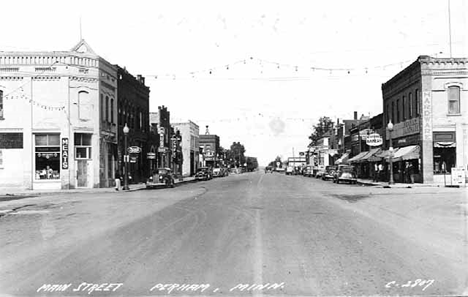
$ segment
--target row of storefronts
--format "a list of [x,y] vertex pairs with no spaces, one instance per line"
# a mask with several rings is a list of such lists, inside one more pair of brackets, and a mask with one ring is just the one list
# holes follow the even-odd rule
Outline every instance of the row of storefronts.
[[[390,164],[392,164],[393,178],[394,182],[409,183],[414,182],[418,183],[441,184],[446,183],[447,176],[454,172],[464,174],[468,168],[468,107],[466,103],[468,98],[468,74],[466,58],[434,58],[420,55],[416,61],[382,85],[383,103],[383,113],[372,118],[362,117],[348,121],[352,127],[346,127],[345,123],[339,123],[335,141],[324,149],[337,149],[338,154],[328,154],[329,164],[350,164],[355,166],[358,177],[386,181],[390,180]],[[367,144],[366,140],[371,133],[381,136],[381,145]],[[329,134],[326,138],[333,139]]]

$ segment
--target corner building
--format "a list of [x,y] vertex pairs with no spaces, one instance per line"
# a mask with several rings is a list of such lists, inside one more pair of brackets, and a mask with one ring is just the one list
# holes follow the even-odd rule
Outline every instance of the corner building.
[[97,55],[83,39],[71,51],[38,52],[0,52],[0,188],[41,189],[59,189],[105,187],[112,185],[116,166],[117,142],[117,71],[116,67]]
[[[399,180],[404,170],[405,163],[409,162],[413,165],[416,182],[444,184],[444,173],[450,175],[452,168],[468,168],[468,81],[467,58],[435,58],[427,56],[420,56],[416,61],[382,85],[384,128],[391,119],[394,126],[392,137],[392,142],[395,149],[394,158],[394,172]],[[390,147],[388,130],[386,130],[386,149]]]

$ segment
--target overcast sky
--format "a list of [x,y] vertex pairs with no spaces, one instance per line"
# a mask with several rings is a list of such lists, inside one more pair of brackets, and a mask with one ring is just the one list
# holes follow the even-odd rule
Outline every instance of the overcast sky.
[[[160,105],[166,105],[171,113],[171,122],[191,120],[200,125],[200,134],[208,124],[210,133],[219,135],[222,147],[229,148],[233,141],[240,141],[247,149],[247,155],[258,157],[262,166],[279,155],[286,158],[306,149],[309,134],[320,116],[343,119],[352,119],[353,112],[373,116],[382,112],[381,84],[422,55],[450,57],[448,0],[418,1],[401,0],[381,1],[140,1],[2,1],[0,24],[0,51],[25,50],[69,50],[79,41],[81,20],[81,35],[90,45],[96,53],[112,63],[124,66],[134,75],[143,74],[150,89],[150,110],[155,112]],[[467,3],[462,0],[450,0],[451,15],[452,57],[467,57]]]

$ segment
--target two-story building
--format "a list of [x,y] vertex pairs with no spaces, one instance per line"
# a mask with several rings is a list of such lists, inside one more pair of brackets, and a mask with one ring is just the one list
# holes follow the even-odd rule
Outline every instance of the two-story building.
[[81,40],[71,51],[36,52],[0,52],[0,188],[47,189],[91,188],[108,185],[114,178],[117,138],[117,68],[97,55],[85,41]]
[[181,139],[182,161],[182,176],[191,176],[195,174],[198,168],[199,160],[199,126],[191,121],[180,123],[172,123],[174,130],[180,131]]

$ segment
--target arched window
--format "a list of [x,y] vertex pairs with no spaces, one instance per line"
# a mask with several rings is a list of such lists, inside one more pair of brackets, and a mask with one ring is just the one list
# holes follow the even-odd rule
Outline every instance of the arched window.
[[447,92],[448,90],[448,114],[460,114],[460,87],[458,86],[449,86]]
[[90,120],[92,116],[92,109],[91,100],[88,92],[86,91],[79,91],[78,96],[78,111],[79,119],[82,120]]

